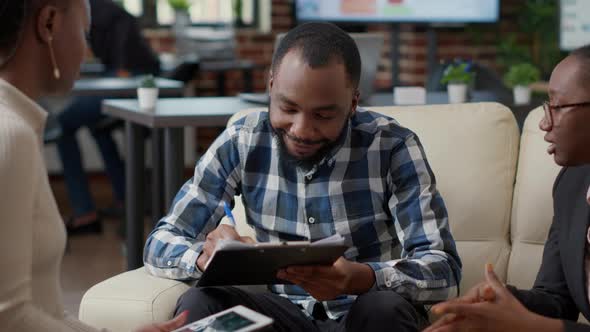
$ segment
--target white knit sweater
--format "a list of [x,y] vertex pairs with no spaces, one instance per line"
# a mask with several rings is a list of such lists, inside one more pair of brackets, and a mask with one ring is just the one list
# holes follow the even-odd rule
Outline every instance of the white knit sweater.
[[47,173],[42,154],[42,135],[46,117],[46,113],[37,104],[4,80],[0,80],[0,331],[40,332],[45,331],[96,331],[64,313],[60,283],[60,267],[66,239],[65,229],[49,185]]

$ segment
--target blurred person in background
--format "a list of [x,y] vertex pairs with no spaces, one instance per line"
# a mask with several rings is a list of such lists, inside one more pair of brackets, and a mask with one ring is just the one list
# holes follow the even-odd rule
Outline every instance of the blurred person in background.
[[[113,208],[105,211],[107,216],[121,217],[125,193],[125,185],[124,164],[112,135],[112,127],[103,125],[106,118],[101,112],[101,104],[105,96],[79,96],[57,116],[58,124],[61,128],[62,136],[56,141],[61,161],[69,199],[73,209],[73,215],[66,220],[68,234],[72,235],[84,233],[98,233],[102,231],[101,217],[92,197],[87,176],[84,169],[79,145],[76,136],[79,129],[83,127],[88,128],[94,139],[102,157],[107,175],[112,185],[114,201]],[[90,0],[92,19],[88,41],[92,53],[105,67],[107,76],[125,77],[144,74],[158,74],[160,67],[158,58],[142,35],[135,17],[111,0]]]

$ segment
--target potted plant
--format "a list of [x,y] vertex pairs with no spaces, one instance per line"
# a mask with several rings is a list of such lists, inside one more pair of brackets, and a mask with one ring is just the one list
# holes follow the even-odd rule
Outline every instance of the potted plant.
[[168,2],[170,6],[176,12],[181,11],[186,12],[189,10],[190,6],[189,0],[168,0]]
[[242,0],[234,0],[232,1],[233,17],[233,23],[235,27],[240,27],[244,26],[244,23],[242,17],[242,6],[243,8]]
[[175,39],[175,43],[176,51],[177,55],[182,56],[190,52],[190,43],[186,36],[186,32],[187,28],[191,26],[191,21],[189,11],[191,5],[190,0],[168,0],[168,3],[174,12],[174,21],[172,25],[172,29]]
[[504,81],[506,85],[513,88],[514,100],[515,104],[519,105],[528,104],[530,103],[531,95],[531,90],[529,86],[540,79],[540,72],[538,68],[529,63],[520,63],[510,67],[508,72],[504,75]]
[[190,19],[189,10],[191,5],[189,0],[168,0],[170,7],[174,10],[175,18],[174,25],[174,29],[183,29],[190,25]]
[[138,101],[140,109],[154,109],[155,107],[158,96],[158,88],[156,84],[156,81],[153,75],[147,75],[141,79],[137,91]]
[[474,78],[473,72],[471,70],[472,65],[468,62],[457,62],[447,66],[444,71],[441,80],[441,84],[446,84],[450,103],[464,103],[467,99],[468,87]]

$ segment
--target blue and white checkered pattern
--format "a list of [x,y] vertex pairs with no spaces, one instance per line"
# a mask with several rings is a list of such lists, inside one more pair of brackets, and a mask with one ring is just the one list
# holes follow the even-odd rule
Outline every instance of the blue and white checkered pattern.
[[[415,303],[434,303],[455,295],[461,272],[461,264],[449,227],[447,213],[443,200],[436,188],[435,179],[417,136],[391,118],[359,108],[347,125],[336,147],[311,170],[305,171],[280,156],[278,143],[270,125],[267,111],[249,114],[225,130],[198,162],[193,178],[182,186],[168,215],[159,222],[148,238],[144,253],[144,263],[150,273],[162,277],[184,280],[198,279],[202,272],[195,266],[207,234],[215,229],[224,215],[223,201],[232,201],[240,193],[246,210],[248,224],[254,228],[258,242],[302,240],[316,240],[340,233],[350,248],[344,253],[347,259],[367,264],[375,270],[376,282],[374,289],[394,291]],[[300,304],[309,315],[317,301],[299,287],[292,285],[276,285],[271,290]],[[323,303],[330,318],[335,318],[344,314],[355,300],[356,296],[343,296]]]

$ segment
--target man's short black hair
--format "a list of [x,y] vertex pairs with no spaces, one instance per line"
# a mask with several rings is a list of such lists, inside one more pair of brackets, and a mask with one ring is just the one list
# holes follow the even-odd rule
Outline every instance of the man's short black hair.
[[271,69],[275,74],[284,56],[290,51],[294,49],[300,52],[301,58],[312,68],[321,67],[327,65],[333,61],[343,63],[348,76],[354,88],[358,87],[360,78],[361,68],[361,60],[357,46],[353,39],[344,31],[335,25],[330,23],[311,22],[302,24],[289,31],[281,41],[273,56]]

